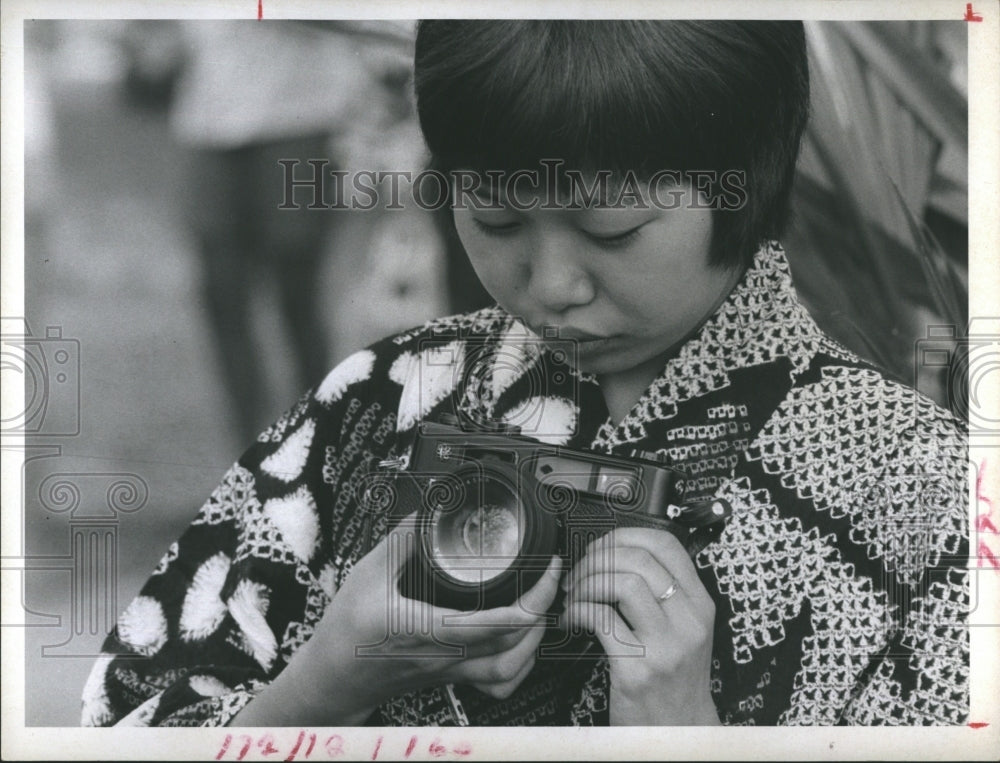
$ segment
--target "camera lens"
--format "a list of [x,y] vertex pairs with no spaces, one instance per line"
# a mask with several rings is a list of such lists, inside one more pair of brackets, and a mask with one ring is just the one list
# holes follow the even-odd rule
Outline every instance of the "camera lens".
[[506,507],[488,505],[469,515],[462,528],[462,537],[466,551],[471,554],[477,554],[491,556],[509,554],[517,551],[517,516]]
[[432,563],[441,571],[458,581],[476,583],[489,581],[506,571],[517,559],[522,547],[522,531],[525,524],[525,514],[523,505],[513,487],[494,476],[477,473],[465,479],[465,500],[456,508],[445,510],[435,509],[429,526]]
[[405,596],[424,600],[437,606],[462,610],[472,610],[510,605],[541,578],[556,548],[557,519],[549,512],[540,510],[534,501],[536,487],[532,475],[501,459],[486,456],[463,464],[453,472],[432,479],[424,490],[421,505],[420,542],[410,569],[401,576],[400,587]]

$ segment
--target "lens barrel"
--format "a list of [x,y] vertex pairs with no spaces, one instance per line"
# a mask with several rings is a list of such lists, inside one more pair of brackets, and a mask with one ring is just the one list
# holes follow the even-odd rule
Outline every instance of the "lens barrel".
[[[423,491],[420,514],[418,548],[409,571],[404,571],[401,593],[429,601],[436,606],[466,611],[511,605],[539,580],[557,548],[557,521],[553,514],[534,504],[535,490],[529,475],[502,461],[487,458],[461,466],[447,478],[449,488],[436,490],[433,481]],[[423,578],[417,583],[405,580],[412,577]],[[424,591],[414,589],[418,584]]]

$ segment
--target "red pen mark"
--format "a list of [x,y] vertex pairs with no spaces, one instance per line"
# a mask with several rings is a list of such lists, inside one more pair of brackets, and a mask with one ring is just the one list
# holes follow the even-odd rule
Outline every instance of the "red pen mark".
[[266,733],[258,740],[257,745],[261,750],[261,754],[266,756],[271,754],[275,754],[280,752],[274,745],[274,739],[273,735],[269,733]]
[[971,722],[967,725],[971,728],[976,729],[987,727],[990,724],[987,722]]
[[988,515],[984,516],[978,516],[976,522],[976,527],[978,531],[985,532],[989,532],[993,534],[1000,534],[1000,530],[993,524]]
[[344,741],[342,736],[338,734],[334,734],[327,738],[324,744],[326,753],[331,757],[337,757],[343,754],[343,745]]
[[232,741],[232,734],[227,734],[221,748],[215,757],[216,760],[221,760],[227,751]]
[[991,508],[989,512],[991,515],[993,506],[992,501],[983,491],[982,486],[986,470],[986,462],[984,458],[980,463],[977,475],[976,486],[977,498]]
[[966,12],[964,18],[965,21],[970,22],[981,22],[983,19],[982,15],[973,12],[972,3],[966,3]]
[[461,743],[453,749],[453,753],[461,756],[465,756],[470,755],[472,751],[471,744],[467,742]]
[[[262,0],[258,0],[257,11],[257,17],[260,21],[263,17],[263,9]],[[971,13],[971,3],[969,7]]]
[[411,736],[411,737],[403,757],[407,758],[411,755],[417,743],[417,736]]
[[[991,518],[993,511],[993,501],[985,494],[983,485],[986,471],[986,460],[980,462],[976,480],[976,496],[979,501],[990,509],[984,514],[977,513],[975,524],[977,531],[998,534],[998,529]],[[1000,569],[1000,561],[984,540],[980,539],[977,548],[978,566],[985,566],[983,560],[988,560],[990,566],[996,569]]]
[[383,741],[383,737],[379,736],[376,743],[372,756],[371,755],[371,760],[376,760],[381,747]]
[[241,735],[246,741],[236,759],[239,761],[243,760],[249,751],[253,741],[252,737],[248,735]]
[[978,566],[985,566],[983,563],[984,558],[989,562],[989,566],[995,569],[1000,569],[1000,561],[984,541],[980,541],[977,548]]
[[446,747],[437,739],[434,739],[430,744],[428,750],[429,754],[435,757],[440,757],[446,755],[448,751]]
[[285,759],[285,761],[294,761],[297,754],[304,740],[305,736],[305,730],[300,730],[299,734],[295,743],[292,749],[289,754]]

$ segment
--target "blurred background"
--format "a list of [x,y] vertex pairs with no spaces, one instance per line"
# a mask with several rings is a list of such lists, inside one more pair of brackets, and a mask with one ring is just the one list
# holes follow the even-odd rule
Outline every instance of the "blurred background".
[[[25,475],[24,602],[27,627],[27,725],[59,726],[79,723],[79,696],[94,656],[115,619],[248,441],[339,360],[378,337],[438,315],[479,307],[487,301],[445,219],[426,211],[278,210],[282,188],[278,159],[328,159],[331,168],[420,170],[425,160],[411,99],[412,22],[300,22],[48,21],[25,22],[25,257],[26,349],[51,373],[61,362],[70,372],[46,390],[46,405],[28,416],[30,451]],[[948,406],[956,383],[946,366],[923,363],[918,346],[950,352],[967,325],[967,128],[966,23],[960,22],[808,23],[814,113],[804,143],[786,246],[800,292],[820,325],[850,348]]]

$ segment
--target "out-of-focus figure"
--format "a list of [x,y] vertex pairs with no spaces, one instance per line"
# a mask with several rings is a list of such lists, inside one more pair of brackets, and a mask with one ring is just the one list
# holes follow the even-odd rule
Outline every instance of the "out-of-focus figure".
[[[406,50],[407,30],[389,23],[360,30],[349,24],[294,22],[245,23],[194,21],[173,24],[140,22],[132,27],[132,66],[125,85],[134,102],[147,105],[168,104],[171,130],[177,142],[191,149],[187,182],[179,191],[186,201],[187,217],[201,263],[203,292],[221,372],[231,398],[236,429],[241,438],[251,437],[274,412],[270,410],[267,378],[275,373],[260,337],[263,331],[280,335],[294,367],[281,370],[299,388],[315,384],[329,368],[332,342],[322,303],[322,270],[328,234],[340,218],[334,209],[309,209],[311,188],[298,188],[294,199],[299,209],[282,209],[286,191],[284,160],[297,160],[296,177],[310,176],[309,159],[325,159],[327,172],[342,165],[341,146],[350,131],[376,125],[380,100],[371,96],[390,60],[406,53],[383,53],[387,49]],[[269,313],[260,308],[269,299],[279,308]],[[271,327],[260,323],[277,318],[279,325]]]

